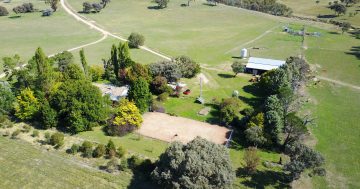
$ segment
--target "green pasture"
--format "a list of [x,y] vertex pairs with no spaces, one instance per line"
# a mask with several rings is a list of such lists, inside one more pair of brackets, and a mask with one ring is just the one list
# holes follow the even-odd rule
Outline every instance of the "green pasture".
[[0,188],[8,188],[6,189],[19,188],[29,189],[36,188],[42,189],[53,188],[92,188],[96,186],[96,188],[125,188],[132,184],[132,176],[128,173],[123,172],[117,175],[114,175],[102,172],[94,168],[88,168],[86,164],[73,158],[69,155],[37,149],[30,144],[19,140],[14,140],[2,137],[0,137],[0,147],[1,151],[0,156]]
[[300,15],[307,16],[316,17],[319,15],[321,15],[326,18],[333,19],[341,21],[345,21],[349,22],[354,25],[359,26],[360,26],[360,16],[359,14],[353,17],[349,17],[349,12],[354,13],[359,10],[359,4],[357,4],[351,7],[347,7],[347,13],[338,17],[333,17],[334,13],[335,12],[326,7],[330,6],[329,5],[329,2],[335,2],[332,0],[320,0],[318,5],[315,0],[279,0],[280,3],[283,3],[293,9],[295,15]]

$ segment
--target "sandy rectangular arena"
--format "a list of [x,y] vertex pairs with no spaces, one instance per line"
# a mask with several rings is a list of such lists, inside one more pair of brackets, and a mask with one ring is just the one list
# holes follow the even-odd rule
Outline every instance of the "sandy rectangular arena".
[[229,134],[230,130],[224,127],[213,125],[203,122],[192,120],[187,118],[171,116],[163,113],[150,112],[143,115],[144,122],[141,127],[137,132],[142,135],[153,138],[169,142],[176,141],[180,141],[186,143],[199,136],[215,143],[220,144],[225,144],[227,140],[227,135]]

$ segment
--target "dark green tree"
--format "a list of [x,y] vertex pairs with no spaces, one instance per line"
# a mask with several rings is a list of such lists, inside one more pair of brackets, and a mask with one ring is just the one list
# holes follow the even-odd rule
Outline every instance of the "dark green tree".
[[269,95],[278,94],[281,88],[289,86],[288,78],[287,73],[285,70],[281,69],[276,69],[274,70],[270,70],[263,74],[259,83],[259,84],[265,91],[267,95]]
[[80,57],[82,66],[86,77],[89,78],[89,67],[84,53],[84,49],[81,49],[79,53],[80,53]]
[[145,37],[142,35],[138,33],[133,32],[133,34],[132,32],[128,38],[129,44],[130,49],[131,48],[138,48],[139,46],[143,46],[145,41]]
[[55,55],[52,59],[54,60],[54,61],[58,66],[59,71],[63,72],[68,65],[74,63],[74,57],[72,53],[67,51],[64,51],[60,53]]
[[131,84],[132,83],[134,83],[137,79],[141,77],[145,79],[148,83],[150,83],[152,79],[151,74],[150,74],[148,69],[147,66],[141,65],[143,64],[135,63],[134,65],[129,68],[126,74],[126,81]]
[[166,8],[168,3],[169,3],[169,0],[155,0],[155,3],[157,3],[159,8],[162,9],[162,8]]
[[238,73],[243,73],[245,69],[245,67],[242,63],[238,61],[234,61],[232,65],[231,66],[234,73],[235,74],[234,76],[235,78]]
[[101,157],[105,154],[106,150],[106,149],[105,145],[101,144],[97,144],[99,145],[94,149],[93,153],[93,157],[97,158]]
[[151,94],[149,89],[149,85],[147,81],[144,78],[140,77],[134,82],[129,91],[128,98],[133,101],[140,111],[142,113],[146,112],[147,111],[149,106],[152,99]]
[[228,149],[222,145],[215,144],[199,137],[198,137],[184,145],[179,142],[173,142],[160,157],[154,170],[151,174],[152,179],[163,188],[224,188],[222,189],[232,188],[232,183],[235,178],[235,174],[231,165],[229,153]]
[[67,65],[64,70],[63,74],[65,81],[68,80],[84,80],[85,78],[84,72],[81,69],[77,64],[72,63],[68,65]]
[[[119,69],[120,69],[118,58],[118,49],[114,43],[112,46],[111,52],[111,56],[110,61],[111,59],[111,63],[113,66],[113,70],[116,77],[118,78]],[[122,45],[120,42],[120,46]]]
[[0,115],[3,114],[8,114],[14,109],[14,105],[13,104],[15,101],[15,97],[13,93],[12,92],[10,84],[7,82],[0,82]]
[[199,72],[200,74],[201,69],[199,64],[190,58],[186,56],[178,56],[180,57],[176,57],[174,60],[179,66],[180,68],[182,77],[187,78],[191,78],[195,77]]
[[65,127],[66,130],[72,133],[77,133],[83,131],[90,130],[92,126],[91,122],[92,123],[103,121],[106,119],[107,113],[108,104],[102,96],[100,91],[97,87],[92,85],[89,81],[83,80],[69,80],[62,83],[62,84],[51,98],[51,105],[59,114],[59,122],[63,123],[59,127]]
[[45,3],[50,5],[54,12],[56,12],[57,8],[58,8],[58,4],[60,0],[45,0]]
[[37,87],[37,88],[46,93],[49,92],[50,88],[52,84],[52,66],[51,66],[47,57],[44,53],[42,49],[40,47],[36,49],[35,56],[34,55],[33,59],[36,65],[37,70],[37,74],[38,74],[36,83]]
[[340,14],[345,14],[347,10],[346,6],[343,5],[343,4],[335,3],[337,4],[333,4],[330,6],[328,7],[335,12],[335,15],[336,13],[338,17]]

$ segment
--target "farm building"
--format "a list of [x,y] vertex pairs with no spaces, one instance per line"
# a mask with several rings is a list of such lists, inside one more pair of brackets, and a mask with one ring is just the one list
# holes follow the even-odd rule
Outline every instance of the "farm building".
[[266,71],[278,68],[282,65],[285,64],[285,61],[281,60],[266,59],[262,58],[250,57],[246,66],[246,71],[254,74],[255,75],[261,74],[262,73]]
[[100,90],[101,91],[103,96],[108,95],[109,95],[110,99],[114,102],[118,102],[121,98],[123,98],[127,97],[129,89],[129,86],[127,85],[120,87],[115,86],[110,84],[105,84],[93,83],[93,85],[97,86]]

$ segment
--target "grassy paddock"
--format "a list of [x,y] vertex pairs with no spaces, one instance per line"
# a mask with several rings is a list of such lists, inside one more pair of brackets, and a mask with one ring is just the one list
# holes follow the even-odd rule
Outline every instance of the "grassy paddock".
[[114,175],[102,172],[95,169],[86,167],[86,165],[81,162],[71,158],[67,155],[56,152],[43,151],[32,146],[28,143],[16,140],[0,137],[0,147],[1,151],[0,156],[0,188],[50,188],[91,188],[95,186],[98,188],[125,188],[131,184],[132,175],[125,173],[120,173],[120,175]]

